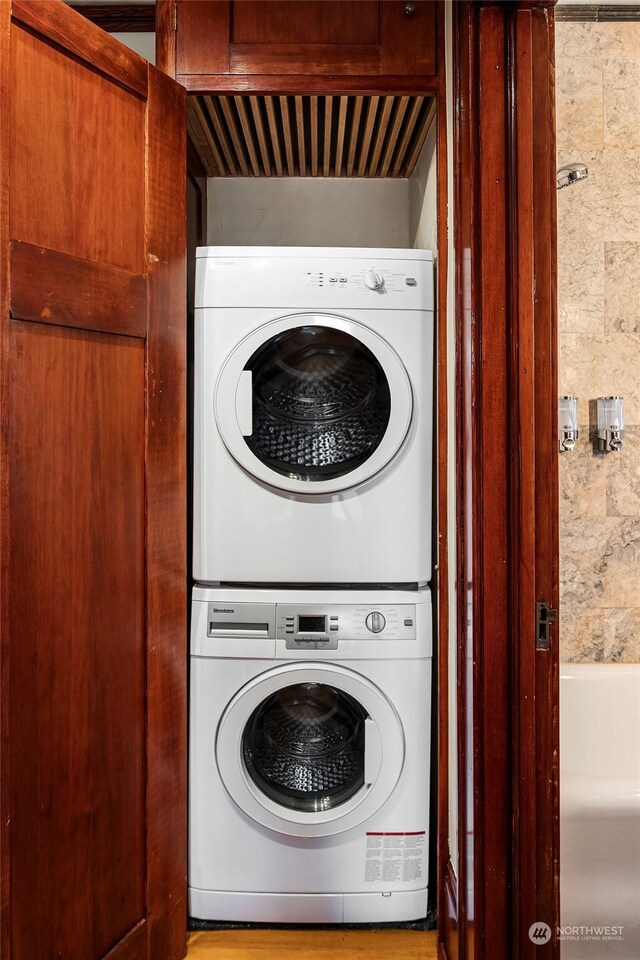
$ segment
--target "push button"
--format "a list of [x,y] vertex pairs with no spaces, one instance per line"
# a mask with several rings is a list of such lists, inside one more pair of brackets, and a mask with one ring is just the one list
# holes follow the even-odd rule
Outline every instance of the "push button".
[[409,618],[405,618],[407,619],[404,619],[404,625],[408,627],[414,626],[413,625],[413,619]]

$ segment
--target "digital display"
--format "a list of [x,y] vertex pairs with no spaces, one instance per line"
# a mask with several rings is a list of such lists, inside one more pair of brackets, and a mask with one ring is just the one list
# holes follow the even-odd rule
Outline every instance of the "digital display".
[[298,633],[326,633],[326,616],[298,616]]

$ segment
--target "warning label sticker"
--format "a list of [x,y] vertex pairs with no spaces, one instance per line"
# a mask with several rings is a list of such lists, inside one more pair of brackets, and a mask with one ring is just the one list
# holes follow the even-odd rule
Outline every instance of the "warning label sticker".
[[415,832],[367,832],[366,840],[365,882],[414,881],[423,877],[426,836],[425,831]]

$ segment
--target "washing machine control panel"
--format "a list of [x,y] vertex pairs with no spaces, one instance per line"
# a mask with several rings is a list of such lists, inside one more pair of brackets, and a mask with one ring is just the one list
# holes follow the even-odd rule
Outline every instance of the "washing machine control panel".
[[412,640],[416,638],[416,606],[411,604],[369,606],[345,604],[277,604],[277,639],[285,639],[287,649],[337,649],[339,640]]

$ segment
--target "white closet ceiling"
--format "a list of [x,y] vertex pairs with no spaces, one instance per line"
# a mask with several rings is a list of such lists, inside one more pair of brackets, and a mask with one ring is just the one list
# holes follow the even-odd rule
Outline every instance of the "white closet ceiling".
[[189,135],[208,175],[214,177],[306,176],[315,177],[409,177],[413,171],[435,111],[433,98],[421,96],[302,95],[298,96],[225,96],[189,95],[187,116]]

